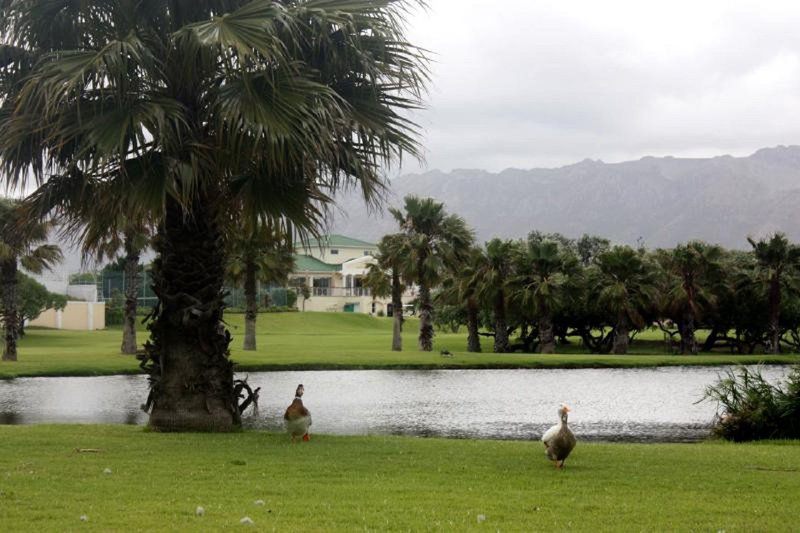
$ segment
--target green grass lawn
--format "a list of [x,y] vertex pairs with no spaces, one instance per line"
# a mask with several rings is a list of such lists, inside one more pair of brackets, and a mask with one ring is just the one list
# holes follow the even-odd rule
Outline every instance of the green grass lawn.
[[[240,518],[251,517],[255,530],[374,530],[599,531],[603,530],[784,531],[797,530],[796,506],[800,498],[800,443],[606,444],[580,442],[564,471],[556,471],[544,457],[539,442],[426,439],[403,437],[353,437],[313,436],[311,442],[293,446],[286,435],[255,432],[228,434],[159,434],[128,426],[0,426],[0,522],[4,531],[30,530],[45,531],[214,530],[240,528]],[[195,516],[197,505],[205,508],[205,516]],[[100,451],[80,453],[85,447]]]
[[[800,363],[799,355],[767,356],[763,355],[739,356],[724,354],[705,354],[697,356],[664,355],[660,332],[645,332],[632,346],[632,354],[621,356],[578,353],[577,342],[563,349],[567,353],[552,355],[524,354],[491,354],[491,339],[484,338],[484,354],[466,353],[466,335],[463,329],[460,333],[437,332],[433,353],[422,352],[416,349],[417,320],[409,318],[404,331],[404,352],[391,352],[391,319],[344,313],[310,313],[265,313],[258,317],[257,352],[244,352],[241,348],[243,329],[243,315],[231,314],[226,317],[233,335],[232,355],[242,371],[289,369],[430,368],[631,367],[677,365],[710,365],[736,363]],[[19,361],[14,363],[0,362],[0,379],[20,376],[93,375],[138,372],[138,363],[133,357],[120,355],[121,331],[118,327],[103,331],[83,332],[31,329],[20,343]],[[444,347],[454,354],[452,358],[442,357],[438,351]],[[138,341],[144,342],[146,334],[143,328]]]

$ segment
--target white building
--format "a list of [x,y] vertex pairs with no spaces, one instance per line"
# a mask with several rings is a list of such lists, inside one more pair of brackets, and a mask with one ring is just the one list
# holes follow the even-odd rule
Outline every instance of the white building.
[[[304,303],[302,295],[298,296],[297,308],[307,311],[356,312],[372,314],[391,314],[391,298],[373,298],[369,289],[363,286],[363,279],[366,275],[371,264],[375,264],[376,244],[340,235],[333,234],[318,240],[313,238],[307,248],[297,247],[295,258],[295,270],[289,277],[293,280],[302,280],[309,287],[310,297]],[[404,304],[408,304],[415,296],[413,289],[406,291],[403,297]]]

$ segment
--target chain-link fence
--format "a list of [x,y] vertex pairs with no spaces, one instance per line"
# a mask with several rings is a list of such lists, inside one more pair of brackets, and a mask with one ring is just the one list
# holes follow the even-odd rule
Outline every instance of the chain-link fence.
[[[126,284],[124,273],[106,271],[96,275],[90,274],[83,274],[79,277],[73,276],[73,282],[80,284],[94,283],[97,287],[99,300],[107,302],[112,299],[116,291],[125,294]],[[257,292],[257,301],[260,308],[293,306],[296,300],[296,296],[293,290],[280,287],[261,286]],[[139,307],[153,307],[157,301],[157,297],[152,289],[152,279],[150,273],[146,271],[140,275],[138,302]],[[226,287],[227,295],[225,301],[228,308],[241,309],[245,308],[245,298],[243,289]]]

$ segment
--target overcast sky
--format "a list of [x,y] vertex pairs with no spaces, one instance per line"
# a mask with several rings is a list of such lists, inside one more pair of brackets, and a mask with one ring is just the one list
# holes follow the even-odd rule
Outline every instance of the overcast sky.
[[[426,169],[480,168],[496,171],[509,167],[523,168],[560,166],[589,158],[610,162],[634,159],[647,155],[710,156],[721,154],[747,155],[761,147],[800,142],[800,2],[770,0],[755,2],[700,0],[689,1],[539,0],[428,0],[429,10],[416,12],[409,20],[409,40],[434,52],[428,109],[415,118],[425,129]],[[418,171],[416,165],[406,162],[401,172]]]

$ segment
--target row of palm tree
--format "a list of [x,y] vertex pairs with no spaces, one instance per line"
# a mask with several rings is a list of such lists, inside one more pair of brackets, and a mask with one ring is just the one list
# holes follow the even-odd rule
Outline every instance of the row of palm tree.
[[[719,346],[750,353],[759,346],[777,354],[782,344],[800,348],[800,249],[780,233],[758,241],[749,238],[751,252],[734,251],[697,241],[654,251],[626,246],[612,246],[608,240],[586,235],[575,241],[558,234],[531,233],[526,240],[491,239],[483,246],[475,246],[470,231],[459,217],[447,214],[442,203],[409,195],[403,209],[391,210],[400,225],[400,232],[382,238],[377,262],[366,282],[378,296],[388,295],[391,286],[400,294],[403,280],[418,287],[420,320],[419,349],[431,350],[434,324],[467,327],[467,351],[480,352],[480,335],[492,336],[494,352],[520,350],[553,353],[559,343],[577,335],[590,351],[627,353],[632,337],[645,328],[660,327],[670,339],[677,338],[677,350],[693,354]],[[401,311],[396,311],[393,349],[400,350]],[[700,346],[695,333],[699,328],[710,330],[706,341]],[[392,308],[402,310],[399,298]]]

